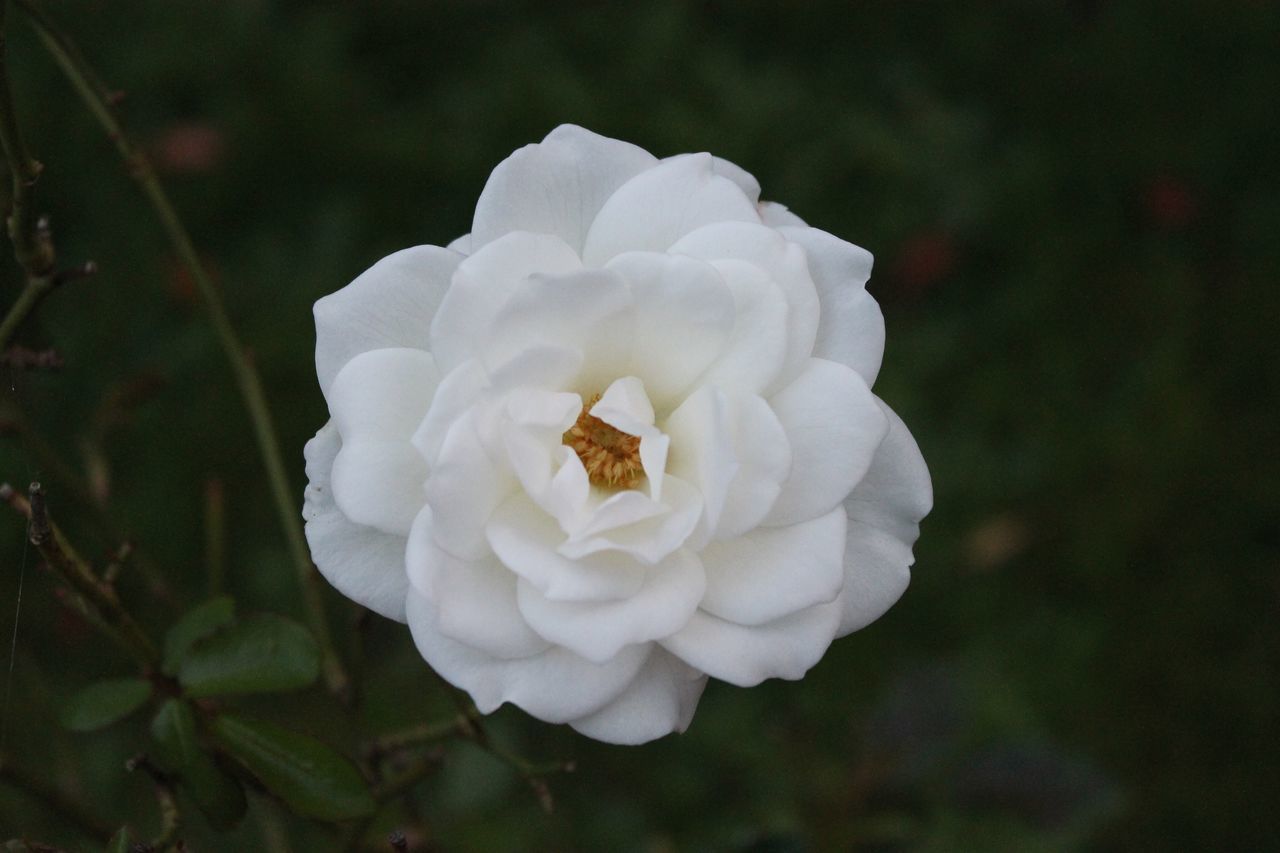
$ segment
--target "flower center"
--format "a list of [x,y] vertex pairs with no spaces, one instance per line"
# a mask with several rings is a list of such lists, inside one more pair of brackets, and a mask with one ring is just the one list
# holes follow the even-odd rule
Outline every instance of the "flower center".
[[589,413],[590,409],[602,398],[597,394],[586,402],[575,424],[563,434],[563,444],[573,449],[582,462],[592,484],[612,488],[635,488],[644,473],[639,451],[641,441],[640,437],[623,432]]

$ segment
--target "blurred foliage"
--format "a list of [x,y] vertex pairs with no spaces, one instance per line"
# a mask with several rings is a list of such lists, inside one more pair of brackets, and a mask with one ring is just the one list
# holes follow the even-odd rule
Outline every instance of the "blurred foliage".
[[[1274,845],[1280,772],[1277,399],[1280,233],[1279,5],[1261,2],[764,3],[760,2],[514,3],[454,0],[351,3],[52,0],[46,3],[124,100],[120,108],[157,163],[267,381],[301,504],[303,443],[326,418],[312,368],[311,304],[392,250],[460,235],[489,170],[506,154],[568,120],[665,154],[708,149],[752,170],[771,198],[877,254],[872,290],[886,310],[889,349],[877,391],[905,417],[932,467],[937,495],[907,596],[877,624],[837,644],[805,680],[744,691],[713,682],[688,733],[640,749],[603,746],[504,708],[489,730],[523,756],[576,760],[577,773],[549,779],[557,808],[548,818],[515,772],[465,741],[443,745],[438,771],[373,826],[448,850],[1255,850]],[[126,535],[148,559],[124,564],[119,593],[159,638],[190,607],[227,591],[244,611],[303,615],[242,406],[188,279],[114,152],[14,9],[9,32],[11,76],[28,146],[46,168],[37,189],[64,261],[96,260],[100,274],[57,290],[18,337],[30,349],[56,348],[60,370],[4,368],[0,478],[19,485],[41,478],[70,537],[101,566]],[[17,631],[0,750],[138,838],[160,827],[150,780],[122,766],[146,739],[152,711],[91,734],[72,734],[54,720],[90,683],[134,675],[129,662],[58,601],[14,514],[0,540],[0,629]],[[333,626],[364,685],[357,721],[319,689],[235,700],[235,708],[327,741],[357,758],[362,737],[453,713],[401,626],[364,615],[326,591]],[[254,791],[239,829],[221,837],[185,807],[185,835],[196,850],[333,849],[341,836]],[[0,781],[0,834],[83,845],[73,826]],[[21,275],[6,247],[0,304],[15,298]]]

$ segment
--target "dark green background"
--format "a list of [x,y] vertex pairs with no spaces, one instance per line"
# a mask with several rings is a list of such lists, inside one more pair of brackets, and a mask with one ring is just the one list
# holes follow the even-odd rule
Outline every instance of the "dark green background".
[[[466,743],[448,747],[441,769],[415,796],[419,819],[443,850],[1260,850],[1276,843],[1278,775],[1277,333],[1280,234],[1280,6],[1265,2],[776,3],[166,2],[48,2],[123,101],[123,115],[155,159],[268,383],[300,503],[303,443],[327,416],[313,376],[311,304],[390,251],[462,234],[489,170],[509,152],[568,120],[664,154],[710,149],[755,173],[770,198],[877,255],[871,289],[885,309],[889,344],[877,391],[905,417],[929,461],[937,493],[908,594],[881,622],[837,644],[805,680],[744,690],[712,683],[688,734],[642,748],[604,747],[506,708],[492,722],[495,735],[531,759],[575,758],[577,773],[552,779],[557,813],[546,819],[517,778]],[[55,293],[18,340],[59,350],[67,364],[58,372],[3,371],[4,423],[20,409],[71,468],[106,473],[111,514],[162,566],[174,600],[153,598],[139,573],[126,570],[121,592],[157,632],[206,593],[205,490],[212,477],[226,487],[228,585],[243,609],[302,614],[246,418],[197,298],[114,152],[15,10],[10,14],[11,71],[29,148],[47,167],[37,189],[65,262],[94,258],[102,273]],[[21,519],[0,517],[0,627],[8,641],[20,577],[25,587],[3,737],[9,754],[80,794],[98,812],[152,834],[157,824],[149,784],[121,769],[143,742],[145,717],[97,735],[70,735],[51,721],[61,701],[92,678],[130,673],[129,664],[54,603],[51,580],[25,548]],[[364,631],[362,714],[352,720],[319,691],[239,705],[355,750],[361,734],[444,715],[449,707],[400,626],[376,618]],[[212,839],[195,813],[187,818],[196,850],[270,849],[283,836],[299,849],[325,849],[334,836],[259,799],[236,836]],[[48,461],[27,451],[11,427],[0,441],[0,480],[46,479],[52,506],[90,555],[109,548]],[[16,791],[0,786],[0,834],[76,843],[77,836]],[[351,639],[356,612],[326,590],[338,634]],[[6,250],[0,302],[15,298],[19,271]],[[414,822],[388,812],[381,830]]]

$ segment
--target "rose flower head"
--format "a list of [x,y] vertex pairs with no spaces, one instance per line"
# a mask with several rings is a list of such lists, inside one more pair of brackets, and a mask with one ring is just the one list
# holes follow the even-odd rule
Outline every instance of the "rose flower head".
[[638,147],[566,124],[496,166],[477,202],[471,232],[446,247],[420,246],[394,253],[315,305],[317,374],[332,418],[306,446],[306,532],[316,566],[340,592],[382,615],[406,622],[425,661],[487,713],[509,701],[535,717],[613,743],[642,743],[687,727],[709,676],[744,687],[772,678],[798,679],[820,660],[832,640],[872,623],[907,587],[919,522],[932,506],[931,482],[917,445],[900,419],[871,392],[885,346],[882,314],[865,287],[873,263],[869,252],[808,225],[781,205],[759,201],[760,186],[744,169],[705,153],[658,159]]

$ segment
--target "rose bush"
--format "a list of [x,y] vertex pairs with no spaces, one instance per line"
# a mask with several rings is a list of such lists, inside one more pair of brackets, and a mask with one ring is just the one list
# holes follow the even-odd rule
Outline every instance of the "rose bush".
[[703,153],[658,160],[640,148],[566,125],[498,165],[479,197],[470,234],[445,247],[419,246],[385,257],[345,288],[316,302],[317,372],[332,418],[307,445],[306,531],[317,567],[345,595],[390,618],[406,621],[424,659],[487,713],[505,702],[603,741],[637,744],[687,727],[708,676],[746,687],[768,678],[798,679],[819,660],[833,639],[869,624],[897,600],[907,585],[918,523],[931,507],[931,483],[916,444],[898,417],[871,392],[885,344],[881,312],[866,290],[871,254],[805,223],[782,206],[760,201],[757,181],[737,166]]

